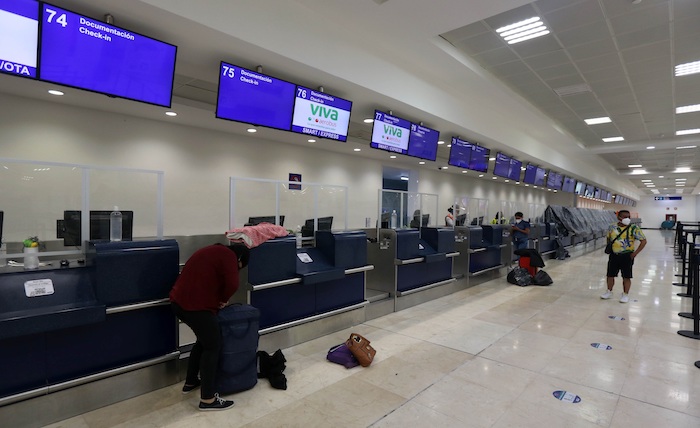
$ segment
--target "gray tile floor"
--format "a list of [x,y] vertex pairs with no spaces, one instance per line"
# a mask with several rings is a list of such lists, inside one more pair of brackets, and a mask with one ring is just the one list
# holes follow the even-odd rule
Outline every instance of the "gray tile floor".
[[[52,425],[51,427],[391,427],[636,427],[700,427],[700,370],[692,364],[700,358],[700,341],[678,336],[678,329],[693,330],[693,321],[681,318],[676,313],[690,310],[691,300],[675,296],[682,288],[671,285],[678,270],[671,247],[673,231],[644,230],[650,242],[636,261],[630,304],[618,303],[621,281],[616,284],[614,299],[602,300],[606,257],[601,250],[562,261],[548,261],[545,269],[555,281],[551,287],[516,287],[501,278],[424,304],[368,322],[352,329],[368,337],[378,352],[372,367],[348,369],[325,361],[326,350],[348,337],[350,328],[285,350],[289,390],[274,390],[264,379],[253,389],[230,397],[237,402],[233,410],[205,413],[197,411],[197,394],[180,395],[181,385],[175,385]],[[566,391],[581,397],[576,404],[554,398],[553,391]],[[591,343],[611,345],[611,351],[592,347]],[[609,316],[624,317],[616,321]]]

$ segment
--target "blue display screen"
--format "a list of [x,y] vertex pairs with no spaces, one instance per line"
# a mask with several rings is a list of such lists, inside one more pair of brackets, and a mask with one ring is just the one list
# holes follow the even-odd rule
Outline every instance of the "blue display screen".
[[216,118],[225,119],[289,131],[291,126],[296,86],[291,83],[221,61],[219,79],[219,85],[216,112]]
[[494,175],[505,178],[509,178],[510,168],[510,157],[507,156],[499,152],[496,156],[494,169],[493,172]]
[[432,161],[436,160],[439,136],[439,132],[433,129],[415,123],[411,123],[411,130],[409,138],[407,155],[416,157]]
[[136,33],[83,16],[49,4],[43,4],[42,11],[41,52],[39,66],[39,78],[43,80],[115,96],[167,107],[171,105],[172,91],[177,47]]
[[543,186],[545,182],[545,171],[544,169],[532,164],[527,164],[525,174],[523,178],[523,182],[528,184],[532,184],[538,186]]
[[0,72],[32,78],[37,78],[38,32],[39,3],[35,0],[0,0]]
[[407,154],[411,123],[407,120],[376,110],[373,125],[372,136],[370,146],[374,148],[402,154]]
[[521,172],[522,168],[522,162],[511,157],[510,162],[510,170],[508,178],[512,180],[519,181],[520,181]]
[[562,175],[556,172],[550,170],[550,172],[547,177],[546,187],[555,190],[560,190],[562,186]]
[[458,138],[454,137],[452,139],[450,153],[448,161],[448,164],[454,166],[466,169],[469,169],[469,162],[470,162],[473,144],[462,140]]
[[490,150],[486,148],[481,146],[473,145],[471,158],[469,162],[469,169],[480,172],[487,172]]
[[575,191],[575,185],[576,183],[574,179],[570,177],[566,176],[565,176],[563,180],[562,191],[572,193]]

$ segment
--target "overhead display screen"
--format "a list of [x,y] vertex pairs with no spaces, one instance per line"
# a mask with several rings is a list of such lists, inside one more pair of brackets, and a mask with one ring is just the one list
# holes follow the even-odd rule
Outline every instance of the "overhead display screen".
[[291,131],[345,142],[347,138],[352,102],[304,87],[297,85]]
[[570,177],[566,176],[564,176],[563,180],[562,191],[572,193],[574,192],[576,183],[574,179]]
[[407,155],[432,161],[436,160],[439,135],[439,131],[415,123],[411,123],[411,130],[409,138]]
[[481,146],[473,145],[471,158],[469,162],[469,169],[480,172],[487,172],[490,150],[486,148]]
[[471,158],[472,148],[473,144],[455,137],[453,137],[451,142],[450,155],[448,160],[448,164],[454,166],[466,169],[469,169],[469,162]]
[[0,0],[0,72],[33,78],[37,78],[38,30],[39,3],[35,0]]
[[171,106],[175,62],[177,47],[172,45],[150,38],[47,4],[42,5],[42,19],[40,69],[39,78],[43,80],[129,99],[167,107]]
[[411,123],[407,120],[392,116],[383,112],[376,110],[375,113],[373,125],[372,137],[370,146],[374,148],[390,151],[403,154],[407,154]]
[[560,190],[562,186],[562,175],[556,172],[550,170],[550,172],[548,176],[547,177],[546,187],[555,190]]
[[499,152],[496,156],[494,169],[493,173],[498,176],[512,180],[519,181],[521,172],[522,162],[503,154]]
[[523,182],[528,184],[532,184],[538,186],[544,186],[545,182],[545,173],[546,171],[542,168],[533,164],[528,164],[523,178]]
[[520,179],[522,168],[522,161],[517,160],[511,157],[510,162],[510,166],[509,179],[517,181],[520,181]]
[[289,131],[291,126],[296,85],[269,76],[227,63],[221,61],[219,79],[219,86],[216,113],[217,118],[225,119]]

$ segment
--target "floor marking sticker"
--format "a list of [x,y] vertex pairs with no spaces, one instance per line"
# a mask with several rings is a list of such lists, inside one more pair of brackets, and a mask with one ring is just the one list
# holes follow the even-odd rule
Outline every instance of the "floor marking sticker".
[[553,396],[559,400],[564,402],[573,403],[578,403],[581,401],[581,397],[575,394],[566,391],[558,390],[553,392]]
[[607,350],[612,350],[612,346],[606,344],[600,343],[591,343],[591,346],[598,349]]

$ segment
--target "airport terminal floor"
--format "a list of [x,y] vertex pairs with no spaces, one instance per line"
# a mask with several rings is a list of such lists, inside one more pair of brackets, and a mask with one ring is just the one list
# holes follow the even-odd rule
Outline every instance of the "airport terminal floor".
[[[645,230],[649,243],[636,259],[629,304],[618,303],[622,279],[617,277],[614,299],[602,300],[606,257],[602,248],[564,261],[548,260],[545,269],[555,281],[550,287],[518,287],[501,278],[283,350],[287,360],[287,391],[273,389],[264,378],[251,390],[230,396],[236,407],[218,412],[199,412],[197,393],[182,396],[180,383],[51,425],[55,427],[379,427],[646,427],[700,427],[700,370],[693,365],[700,359],[700,341],[678,335],[677,330],[693,330],[693,320],[678,317],[678,313],[691,311],[691,299],[676,296],[686,289],[671,285],[680,269],[672,251],[674,231]],[[378,354],[370,367],[347,369],[324,360],[329,348],[345,340],[352,330],[370,339]],[[557,400],[554,391],[567,391],[566,395]]]

